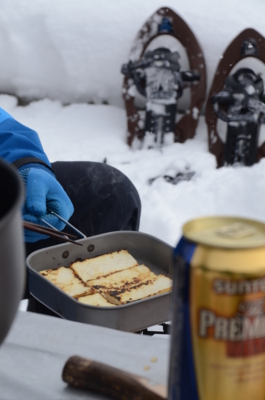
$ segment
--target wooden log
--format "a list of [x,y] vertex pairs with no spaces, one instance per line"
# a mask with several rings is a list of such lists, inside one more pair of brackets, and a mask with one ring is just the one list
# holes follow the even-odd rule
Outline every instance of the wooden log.
[[139,377],[121,370],[101,363],[76,356],[72,356],[67,361],[64,367],[62,375],[63,381],[76,388],[92,391],[106,395],[114,399],[121,400],[166,400],[166,387],[160,384],[154,385],[150,385],[147,379]]

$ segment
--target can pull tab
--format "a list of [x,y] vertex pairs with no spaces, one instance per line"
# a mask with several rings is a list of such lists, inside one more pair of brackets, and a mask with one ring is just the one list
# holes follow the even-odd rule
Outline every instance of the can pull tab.
[[239,239],[247,237],[252,236],[256,233],[256,229],[249,225],[242,223],[235,223],[228,225],[220,228],[216,230],[216,235],[231,239]]

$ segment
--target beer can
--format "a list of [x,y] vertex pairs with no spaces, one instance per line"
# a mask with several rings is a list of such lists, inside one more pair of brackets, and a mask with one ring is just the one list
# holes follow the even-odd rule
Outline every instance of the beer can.
[[173,293],[171,341],[168,395],[169,400],[265,400],[265,224],[254,220],[229,217],[209,217],[192,220],[183,226],[183,235],[175,250],[175,265],[173,275]]

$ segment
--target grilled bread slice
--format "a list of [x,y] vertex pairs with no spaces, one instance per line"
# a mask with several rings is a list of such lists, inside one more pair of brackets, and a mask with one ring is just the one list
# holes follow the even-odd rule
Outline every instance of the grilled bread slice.
[[144,280],[151,280],[156,278],[156,275],[150,271],[150,269],[144,265],[140,265],[134,267],[123,270],[101,278],[95,280],[91,280],[86,283],[88,286],[93,287],[96,291],[103,292],[114,290],[119,290],[135,286],[139,284]]
[[115,305],[111,303],[110,303],[99,293],[89,295],[80,297],[78,299],[79,302],[89,305],[103,307],[115,307]]
[[80,262],[75,262],[70,266],[74,271],[82,280],[84,282],[91,280],[97,279],[102,277],[116,272],[122,270],[138,265],[137,261],[129,254],[127,250],[122,250],[110,253],[100,256],[89,259],[86,259]]
[[123,290],[112,291],[106,292],[102,292],[102,295],[110,302],[117,305],[121,305],[152,296],[162,294],[170,291],[172,286],[172,280],[164,275],[159,275],[153,280],[146,280],[138,285],[131,288],[127,288]]
[[93,293],[96,291],[92,288],[87,286],[79,279],[75,275],[73,271],[69,268],[61,267],[57,269],[51,269],[40,271],[40,274],[57,286],[60,289],[69,295],[76,298],[80,296],[84,296],[84,295]]

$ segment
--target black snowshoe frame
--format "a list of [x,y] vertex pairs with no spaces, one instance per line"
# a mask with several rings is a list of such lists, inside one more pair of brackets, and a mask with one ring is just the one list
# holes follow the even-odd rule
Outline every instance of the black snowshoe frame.
[[[256,162],[261,158],[265,156],[265,141],[258,149],[258,143],[260,124],[264,122],[264,115],[265,107],[262,97],[261,91],[263,91],[263,81],[250,69],[244,69],[246,74],[253,73],[257,76],[256,84],[260,97],[246,96],[244,92],[245,110],[238,112],[228,108],[227,115],[223,110],[222,103],[225,104],[229,99],[224,99],[224,88],[230,85],[234,77],[229,75],[230,72],[239,61],[248,57],[253,57],[259,59],[265,64],[265,38],[253,29],[249,28],[239,34],[230,44],[225,51],[218,65],[210,91],[206,105],[206,110],[205,117],[208,128],[208,142],[210,152],[216,156],[217,166],[240,164],[243,165],[251,165]],[[218,117],[228,123],[227,132],[227,141],[225,144],[220,137],[217,128]],[[219,96],[220,109],[215,100]],[[236,89],[236,81],[232,85]],[[223,91],[223,100],[220,97]],[[240,70],[238,71],[233,75],[239,74]],[[238,90],[240,86],[238,82]],[[230,95],[226,94],[227,98]]]
[[[167,132],[174,132],[174,142],[183,142],[189,138],[194,138],[199,116],[206,94],[206,66],[202,50],[196,38],[184,20],[173,11],[167,7],[163,7],[158,10],[148,19],[139,32],[131,49],[128,66],[133,71],[137,65],[148,65],[148,52],[144,55],[149,44],[157,37],[163,35],[169,35],[174,37],[183,45],[186,50],[190,65],[191,71],[182,72],[176,72],[181,74],[181,79],[188,82],[200,78],[196,85],[191,85],[191,98],[190,107],[177,123],[175,118],[176,108],[176,104],[170,104],[166,106],[165,111],[162,115],[157,115],[150,110],[146,112],[145,125],[141,119],[141,111],[136,108],[134,100],[135,95],[130,89],[135,83],[133,78],[129,73],[125,71],[126,67],[125,65],[122,72],[125,74],[123,86],[123,96],[127,113],[127,142],[131,147],[134,139],[143,140],[146,131],[155,132],[158,128],[162,135]],[[139,79],[137,88],[140,93],[145,95],[144,88]],[[192,71],[198,71],[197,78],[192,77]],[[169,51],[168,56],[169,60],[175,55]],[[163,137],[158,137],[154,140],[163,142]],[[176,71],[178,70],[178,64],[176,61]],[[177,96],[181,94],[181,86],[180,91]]]

